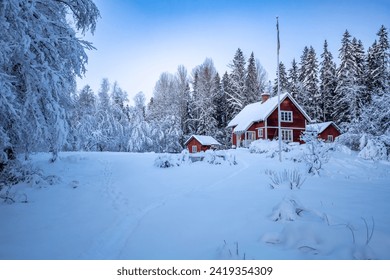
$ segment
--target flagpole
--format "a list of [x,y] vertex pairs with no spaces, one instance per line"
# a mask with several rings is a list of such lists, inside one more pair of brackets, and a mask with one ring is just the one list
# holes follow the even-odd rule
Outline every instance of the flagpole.
[[280,101],[280,69],[279,64],[280,66],[279,59],[280,42],[279,35],[279,28],[278,17],[276,17],[277,23],[276,28],[277,26],[277,84],[278,104],[278,132],[279,152],[279,160],[281,163],[282,159],[282,143],[281,124],[281,120]]

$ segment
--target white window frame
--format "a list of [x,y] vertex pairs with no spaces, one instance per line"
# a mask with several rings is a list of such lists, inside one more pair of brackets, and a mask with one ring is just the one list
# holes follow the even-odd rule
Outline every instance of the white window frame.
[[291,111],[281,111],[281,122],[293,122],[293,112]]
[[192,153],[197,153],[197,146],[196,145],[192,145]]
[[291,142],[293,142],[293,130],[291,129],[281,129],[282,141]]
[[251,141],[255,140],[256,135],[255,131],[247,131],[247,139],[245,139]]
[[264,136],[263,128],[259,128],[258,131],[258,136],[259,138],[263,138]]
[[334,140],[333,135],[327,135],[327,141],[329,142],[333,142]]

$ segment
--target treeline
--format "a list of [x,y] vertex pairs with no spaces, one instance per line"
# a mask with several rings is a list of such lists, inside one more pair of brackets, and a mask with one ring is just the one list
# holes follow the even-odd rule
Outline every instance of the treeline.
[[228,121],[244,106],[259,99],[260,93],[264,91],[267,83],[267,74],[252,52],[248,62],[249,66],[245,67],[246,62],[242,51],[238,49],[231,65],[231,74],[225,73],[221,79],[211,59],[206,59],[204,63],[194,68],[190,76],[184,66],[179,66],[175,74],[167,73],[162,73],[155,86],[153,97],[147,102],[145,96],[141,91],[133,99],[134,106],[130,106],[127,93],[120,88],[116,82],[112,86],[107,79],[103,79],[98,93],[94,93],[88,84],[72,97],[73,109],[69,111],[71,115],[69,119],[71,128],[65,150],[106,151],[150,152],[179,152],[183,149],[185,140],[192,134],[213,135],[222,143],[229,147],[230,139],[230,129],[226,128]]
[[[183,149],[185,140],[192,134],[211,135],[228,147],[231,140],[231,130],[226,128],[229,121],[247,104],[260,101],[262,92],[269,91],[276,95],[277,79],[272,89],[266,72],[252,52],[247,60],[241,49],[237,49],[232,61],[228,64],[229,70],[221,76],[214,65],[212,59],[208,58],[189,73],[184,66],[179,66],[176,73],[162,73],[154,88],[153,97],[147,101],[141,92],[134,97],[134,106],[129,106],[126,93],[115,83],[111,86],[105,78],[98,93],[93,93],[88,85],[73,97],[74,109],[70,119],[71,129],[67,150],[123,151],[134,152],[178,152]],[[295,97],[315,122],[335,121],[345,132],[359,134],[366,133],[376,136],[389,135],[389,94],[390,52],[387,29],[382,25],[377,34],[377,40],[365,51],[361,41],[351,37],[348,31],[344,33],[339,51],[339,63],[337,67],[326,40],[319,59],[313,47],[305,47],[298,64],[295,59],[291,62],[291,67],[287,70],[284,64],[280,62],[280,88],[282,92],[288,91]]]
[[[280,86],[282,90],[290,92],[298,101],[315,121],[334,121],[342,127],[345,132],[357,123],[370,122],[367,118],[367,114],[377,110],[379,103],[386,102],[389,96],[390,60],[390,50],[387,29],[382,25],[377,34],[377,40],[365,51],[362,42],[345,31],[342,38],[338,56],[339,60],[339,66],[334,61],[333,56],[328,49],[328,44],[325,40],[319,63],[314,47],[305,47],[298,64],[295,59],[291,62],[291,66],[287,71],[284,64],[280,62]],[[387,119],[379,116],[382,127],[376,133],[383,134],[388,128]]]

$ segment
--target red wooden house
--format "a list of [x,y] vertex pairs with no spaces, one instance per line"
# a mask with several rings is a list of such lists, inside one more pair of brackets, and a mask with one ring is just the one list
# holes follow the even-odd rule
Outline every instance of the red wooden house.
[[[270,140],[278,138],[278,97],[276,96],[269,99],[269,94],[262,94],[262,101],[254,103],[248,105],[229,122],[228,127],[232,127],[232,145],[238,147],[248,147],[251,142],[258,139],[270,139]],[[307,114],[289,93],[280,94],[281,126],[281,132],[282,140],[288,142],[300,142],[300,135],[306,128],[306,126],[311,120]]]
[[196,135],[192,135],[185,143],[185,144],[187,148],[190,153],[194,153],[204,151],[211,149],[216,148],[221,145],[217,140],[210,136]]
[[311,124],[306,126],[306,131],[310,132],[314,132],[318,134],[318,138],[325,140],[327,142],[333,142],[337,136],[338,137],[341,133],[340,129],[334,122],[328,121],[330,122],[317,123]]

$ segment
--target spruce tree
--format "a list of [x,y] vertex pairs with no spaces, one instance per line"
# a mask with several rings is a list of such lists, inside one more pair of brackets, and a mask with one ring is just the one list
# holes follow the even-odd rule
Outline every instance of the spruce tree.
[[353,49],[351,40],[351,36],[347,30],[343,33],[342,45],[339,51],[340,64],[337,70],[337,82],[335,98],[335,105],[333,115],[334,120],[339,124],[345,123],[349,123],[351,121],[351,117],[350,106],[351,96],[354,84],[354,68]]
[[333,120],[332,115],[335,99],[334,101],[336,85],[337,84],[336,79],[336,65],[333,60],[333,57],[331,53],[328,49],[328,44],[325,39],[323,51],[321,55],[322,60],[320,64],[320,94],[322,101],[323,107],[321,121],[329,121]]
[[[279,79],[280,85],[279,90],[280,88],[280,93],[283,93],[288,91],[289,85],[288,78],[285,66],[284,66],[283,62],[280,62],[279,65],[279,72],[280,70]],[[273,91],[273,95],[277,95],[278,87],[278,79],[277,77],[278,73],[276,73],[276,77],[274,83]]]
[[246,90],[245,81],[246,74],[245,63],[245,58],[240,48],[238,48],[232,62],[229,66],[231,70],[230,77],[230,82],[231,86],[228,92],[227,98],[229,110],[233,116],[239,113],[241,110],[247,103],[245,91]]
[[298,66],[295,59],[294,58],[291,64],[291,67],[288,71],[288,87],[287,91],[292,95],[294,99],[297,99],[297,97],[299,94],[299,71]]
[[245,106],[248,104],[256,102],[260,95],[259,90],[257,76],[256,62],[254,56],[253,51],[248,61],[248,63],[245,81],[245,89],[246,97],[244,101],[243,106]]
[[385,91],[389,89],[390,83],[390,46],[388,38],[388,33],[386,28],[382,25],[380,29],[377,34],[378,38],[369,50],[368,57],[368,80],[371,84],[369,86],[370,89],[374,94],[379,93],[381,94]]

